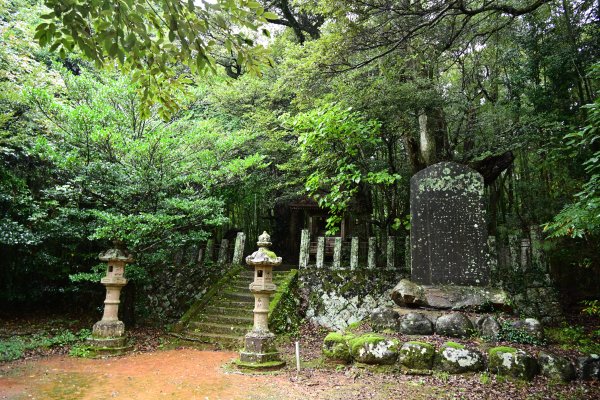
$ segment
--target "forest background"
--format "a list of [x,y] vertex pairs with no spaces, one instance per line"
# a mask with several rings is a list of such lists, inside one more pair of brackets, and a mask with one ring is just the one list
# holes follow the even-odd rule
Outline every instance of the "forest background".
[[[116,238],[124,240],[137,259],[128,272],[139,318],[150,315],[146,294],[179,249],[235,229],[244,230],[250,239],[278,224],[273,210],[279,205],[308,195],[330,212],[329,227],[332,235],[345,213],[357,213],[381,236],[409,234],[409,178],[417,171],[438,161],[451,160],[477,168],[485,177],[489,233],[502,237],[541,225],[552,239],[546,242],[553,273],[573,303],[599,295],[586,276],[599,272],[600,198],[600,102],[599,97],[600,4],[586,0],[471,2],[316,1],[220,2],[226,11],[213,13],[212,45],[193,67],[168,58],[168,48],[152,48],[137,55],[136,40],[117,42],[119,22],[98,36],[106,45],[108,62],[100,63],[92,48],[56,39],[61,27],[49,21],[43,1],[9,0],[0,3],[0,303],[4,310],[24,310],[45,304],[84,311],[101,303],[99,254]],[[230,27],[241,20],[234,10],[268,10],[261,19],[232,34]],[[128,50],[145,61],[158,59],[145,73],[129,64]],[[167,19],[168,42],[177,43],[177,26]],[[152,2],[167,16],[168,0]],[[123,7],[139,2],[118,1]],[[247,38],[234,43],[242,31]],[[51,5],[72,3],[47,1]]]

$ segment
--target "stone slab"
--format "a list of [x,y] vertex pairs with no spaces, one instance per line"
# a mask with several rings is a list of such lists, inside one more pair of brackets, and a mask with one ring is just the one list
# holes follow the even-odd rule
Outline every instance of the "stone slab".
[[483,196],[484,191],[483,178],[479,173],[463,165],[447,162],[442,162],[429,167],[415,174],[411,179],[410,207],[411,211],[411,275],[414,282],[424,285],[443,285],[448,284],[486,286],[490,278],[487,250],[487,237]]

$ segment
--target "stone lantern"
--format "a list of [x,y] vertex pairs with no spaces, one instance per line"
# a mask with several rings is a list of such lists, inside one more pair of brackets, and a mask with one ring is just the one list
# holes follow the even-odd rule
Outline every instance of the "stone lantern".
[[272,269],[282,263],[282,259],[269,249],[271,245],[270,238],[266,231],[258,239],[258,250],[246,258],[246,263],[255,268],[254,281],[248,286],[255,298],[254,319],[253,329],[245,337],[245,348],[241,351],[239,365],[243,367],[258,368],[275,368],[283,366],[285,362],[281,361],[279,354],[274,344],[275,335],[268,330],[268,318],[270,297],[276,290],[276,286],[273,282],[273,274]]
[[104,311],[102,319],[94,324],[92,332],[92,336],[88,339],[88,343],[93,346],[99,348],[120,350],[125,348],[126,337],[124,336],[125,328],[124,323],[118,319],[118,312],[120,301],[120,293],[122,289],[127,283],[127,279],[124,278],[125,266],[133,261],[132,255],[125,249],[122,241],[113,241],[114,247],[104,252],[99,254],[99,260],[107,262],[106,276],[101,279],[101,283],[106,287],[106,295]]

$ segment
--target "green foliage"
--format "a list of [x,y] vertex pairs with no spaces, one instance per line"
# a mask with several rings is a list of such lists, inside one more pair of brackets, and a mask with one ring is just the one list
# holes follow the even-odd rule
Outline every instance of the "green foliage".
[[339,225],[350,204],[363,184],[389,186],[395,184],[401,179],[399,174],[391,174],[385,170],[373,171],[370,159],[381,142],[379,137],[380,122],[368,120],[350,108],[345,108],[340,104],[327,104],[320,108],[297,115],[287,121],[290,127],[299,137],[301,156],[310,173],[306,179],[305,187],[309,194],[317,200],[320,207],[328,209],[330,213],[327,223],[328,235],[333,235],[340,229]]
[[545,345],[546,343],[545,339],[541,339],[533,335],[525,329],[520,329],[513,326],[510,321],[504,321],[501,323],[501,327],[497,337],[497,341],[505,341],[513,343],[527,344],[538,345]]
[[600,331],[586,332],[583,326],[571,325],[564,323],[561,327],[549,328],[547,330],[547,337],[550,342],[559,344],[561,348],[568,350],[576,350],[586,354],[598,354],[600,351]]
[[[142,117],[148,117],[153,103],[158,102],[162,105],[158,112],[165,120],[181,107],[181,95],[192,81],[180,66],[184,65],[193,74],[202,75],[209,71],[215,71],[219,51],[241,68],[258,74],[262,63],[268,62],[264,47],[256,44],[256,38],[245,32],[254,32],[269,19],[277,16],[265,10],[257,1],[230,1],[220,0],[208,3],[198,3],[191,1],[184,3],[168,0],[151,1],[125,0],[116,2],[98,1],[87,2],[46,0],[45,4],[51,10],[40,17],[45,20],[37,26],[34,38],[39,41],[41,47],[50,46],[50,51],[57,51],[63,59],[77,47],[98,66],[119,64],[122,71],[130,73],[142,96]],[[269,35],[264,29],[262,34]]]
[[582,313],[592,316],[600,317],[600,302],[597,300],[585,300],[581,302],[585,307],[582,309]]
[[45,333],[37,333],[28,337],[14,336],[0,342],[0,361],[8,361],[15,360],[22,357],[25,351],[33,350],[39,348],[48,348],[58,346],[65,346],[80,342],[91,335],[91,330],[83,329],[76,333],[66,330],[61,331],[56,334],[51,336]]
[[[565,136],[565,146],[563,151],[578,159],[583,153],[583,164],[587,180],[583,183],[579,192],[575,194],[575,200],[568,204],[555,216],[553,220],[545,225],[544,229],[550,232],[551,237],[568,236],[575,238],[580,238],[584,236],[594,236],[600,234],[600,151],[597,146],[600,141],[600,97],[593,103],[583,107],[587,108],[588,124],[580,130],[569,134]],[[596,74],[600,76],[600,65],[596,64],[595,68]]]

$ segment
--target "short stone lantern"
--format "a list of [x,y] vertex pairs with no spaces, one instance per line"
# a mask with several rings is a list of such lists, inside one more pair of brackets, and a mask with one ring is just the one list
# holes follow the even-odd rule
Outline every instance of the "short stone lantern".
[[254,281],[248,286],[255,298],[254,319],[253,329],[245,337],[245,347],[240,353],[238,366],[257,369],[273,369],[285,365],[280,356],[274,344],[275,335],[268,330],[268,318],[270,297],[276,290],[276,286],[273,282],[273,274],[272,269],[282,263],[282,259],[269,249],[271,245],[270,238],[266,231],[258,239],[258,250],[246,258],[246,263],[255,268]]
[[104,350],[108,353],[117,353],[126,349],[125,327],[123,322],[118,319],[118,312],[120,301],[120,294],[123,287],[127,284],[127,280],[124,276],[125,268],[126,264],[133,262],[133,258],[125,248],[121,241],[113,241],[114,247],[104,252],[99,254],[99,260],[107,262],[106,276],[101,279],[101,283],[106,287],[106,298],[104,302],[104,311],[102,319],[94,324],[91,337],[86,341],[93,347]]

